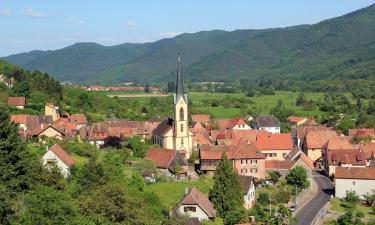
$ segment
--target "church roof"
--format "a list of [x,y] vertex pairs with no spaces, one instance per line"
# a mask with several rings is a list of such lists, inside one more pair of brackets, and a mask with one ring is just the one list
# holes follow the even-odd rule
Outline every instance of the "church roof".
[[176,94],[175,101],[176,103],[181,96],[187,103],[187,96],[186,96],[184,91],[183,80],[181,72],[182,63],[181,62],[181,58],[182,57],[178,56],[178,66],[177,71],[176,88]]
[[159,136],[162,137],[170,130],[172,129],[173,120],[174,119],[168,118],[166,119],[159,124],[153,131],[153,135]]

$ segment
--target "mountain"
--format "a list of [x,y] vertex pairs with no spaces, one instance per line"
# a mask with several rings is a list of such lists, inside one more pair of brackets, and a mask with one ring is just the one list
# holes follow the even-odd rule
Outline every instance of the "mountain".
[[335,18],[311,25],[303,25],[283,28],[255,30],[238,30],[230,32],[218,30],[182,34],[175,37],[144,44],[125,44],[114,46],[104,46],[93,43],[79,43],[56,51],[35,51],[9,56],[3,59],[31,70],[39,70],[47,72],[60,80],[66,80],[85,83],[115,83],[127,81],[150,82],[164,82],[173,78],[176,67],[176,53],[180,52],[183,57],[183,68],[186,78],[192,81],[231,81],[235,79],[295,79],[302,80],[339,79],[375,79],[374,69],[375,53],[375,4],[366,8]]

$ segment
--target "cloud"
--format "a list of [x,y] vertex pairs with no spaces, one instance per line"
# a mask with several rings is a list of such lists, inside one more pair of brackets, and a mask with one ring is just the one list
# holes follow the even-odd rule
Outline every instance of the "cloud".
[[135,30],[137,28],[137,24],[136,23],[132,21],[129,21],[127,22],[123,25],[127,28],[132,29],[130,30]]
[[79,19],[70,19],[67,21],[70,25],[71,24],[79,25],[84,23],[84,21]]
[[7,9],[0,9],[0,16],[6,16],[10,14],[10,11]]
[[182,33],[178,32],[162,32],[164,33],[160,33],[159,36],[162,37],[167,38],[171,38],[176,36]]
[[34,10],[30,8],[29,8],[25,10],[24,13],[25,16],[33,18],[41,18],[49,16],[46,13]]

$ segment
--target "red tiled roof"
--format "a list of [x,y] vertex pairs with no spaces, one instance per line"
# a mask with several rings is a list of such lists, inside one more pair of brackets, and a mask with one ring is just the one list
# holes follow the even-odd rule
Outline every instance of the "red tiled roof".
[[305,147],[308,149],[322,149],[329,139],[332,139],[339,136],[337,134],[335,131],[327,130],[322,130],[318,131],[312,130],[313,131],[308,131],[305,138],[305,143],[306,143]]
[[69,167],[75,164],[74,158],[73,160],[63,149],[62,149],[60,145],[56,144],[55,144],[48,150],[50,150]]
[[322,125],[316,125],[310,124],[312,125],[307,125],[308,122],[304,123],[304,126],[297,127],[296,131],[297,137],[298,139],[302,139],[306,136],[308,132],[313,131],[333,131],[333,129]]
[[230,129],[228,125],[229,120],[225,119],[219,119],[215,121],[217,122],[216,123],[219,130],[228,129]]
[[200,149],[200,155],[201,159],[207,160],[211,159],[212,160],[220,160],[222,157],[222,155],[225,151],[225,155],[226,153],[228,159],[252,159],[257,158],[261,159],[266,157],[257,149],[257,148],[254,144],[250,143],[250,144],[245,143],[245,142],[240,140],[236,143],[232,145],[228,146],[229,145],[218,145],[212,146],[206,145],[202,145]]
[[305,155],[307,154],[302,153],[300,157],[306,164],[307,165],[313,170],[314,169],[314,165],[312,161],[308,158],[309,157]]
[[354,146],[344,137],[337,137],[334,136],[330,138],[324,146],[324,148],[331,150],[332,149],[354,149]]
[[303,120],[307,120],[307,118],[305,117],[290,116],[289,118],[288,116],[288,121],[291,123],[298,123],[302,121]]
[[205,123],[209,123],[210,121],[210,115],[208,114],[194,114],[196,115],[192,115],[192,120],[196,122]]
[[369,167],[364,168],[352,167],[344,168],[346,167],[337,167],[335,170],[335,178],[338,179],[356,179],[371,180],[375,180],[375,168]]
[[167,169],[175,154],[176,154],[176,150],[159,148],[151,148],[145,155],[145,159],[147,159],[153,161],[156,167],[159,168]]
[[11,115],[11,118],[10,118],[12,122],[20,124],[26,124],[27,122],[27,116],[29,116],[25,114],[21,114],[19,115]]
[[76,123],[79,124],[85,124],[87,123],[87,119],[85,115],[83,114],[74,114],[70,116],[70,122]]
[[265,163],[265,168],[268,169],[290,169],[292,165],[292,161],[282,160],[266,160]]
[[182,199],[180,202],[180,205],[197,205],[207,214],[209,218],[212,218],[216,216],[216,210],[215,210],[213,205],[206,196],[205,196],[199,191],[194,187],[189,190],[189,191]]
[[25,106],[26,99],[24,98],[26,97],[9,97],[8,100],[8,105],[11,106]]
[[270,134],[260,133],[257,135],[257,139],[256,141],[257,147],[261,150],[291,150],[293,149],[293,145],[292,138],[290,133],[274,134]]
[[327,160],[329,165],[339,165],[343,164],[362,165],[366,165],[366,157],[364,151],[362,151],[358,149],[335,149],[333,150],[328,150],[327,153]]
[[371,159],[375,157],[375,143],[362,143],[364,144],[360,144],[359,147],[361,149],[365,152],[366,158],[367,159]]

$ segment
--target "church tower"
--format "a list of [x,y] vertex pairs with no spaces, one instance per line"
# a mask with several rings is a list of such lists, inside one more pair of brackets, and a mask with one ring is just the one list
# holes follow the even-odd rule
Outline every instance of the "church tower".
[[175,149],[184,153],[186,158],[189,158],[192,147],[192,141],[191,134],[189,130],[188,121],[188,100],[187,96],[184,91],[183,81],[181,71],[181,59],[178,55],[178,63],[176,83],[176,92],[174,95],[173,110],[174,108],[173,121],[174,121],[173,126],[173,139],[174,149]]

